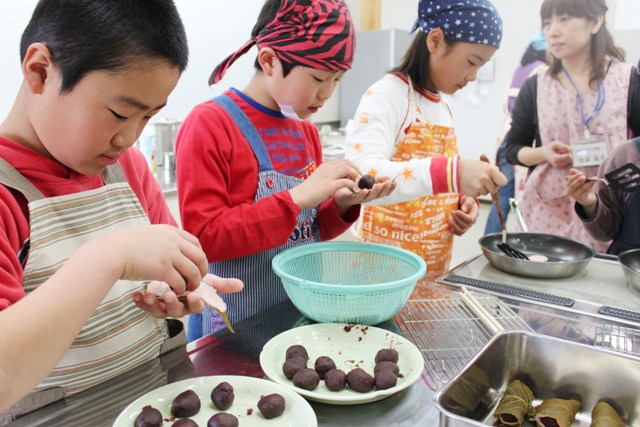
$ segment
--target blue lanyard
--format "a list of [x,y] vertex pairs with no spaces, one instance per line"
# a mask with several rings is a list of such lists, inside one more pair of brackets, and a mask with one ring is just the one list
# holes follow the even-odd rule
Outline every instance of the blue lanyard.
[[589,139],[590,135],[588,128],[588,124],[595,115],[599,113],[602,109],[605,103],[606,97],[606,93],[604,85],[600,79],[598,82],[598,97],[593,112],[585,119],[583,99],[575,83],[563,65],[562,67],[563,71],[569,81],[576,91],[581,118],[584,126],[584,133],[586,138]]

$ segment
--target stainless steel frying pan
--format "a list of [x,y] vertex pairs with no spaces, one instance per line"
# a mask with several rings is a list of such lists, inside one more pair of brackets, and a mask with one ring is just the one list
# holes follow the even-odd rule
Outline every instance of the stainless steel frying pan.
[[550,279],[562,278],[572,276],[583,270],[595,255],[594,250],[587,245],[571,239],[552,235],[536,233],[509,233],[507,239],[508,244],[528,255],[533,260],[526,260],[509,257],[502,252],[497,246],[502,242],[500,233],[494,233],[482,237],[479,241],[483,253],[491,265],[500,270],[517,275],[535,278]]
[[621,253],[618,255],[618,259],[622,267],[624,273],[629,283],[636,291],[640,292],[640,249],[632,249]]

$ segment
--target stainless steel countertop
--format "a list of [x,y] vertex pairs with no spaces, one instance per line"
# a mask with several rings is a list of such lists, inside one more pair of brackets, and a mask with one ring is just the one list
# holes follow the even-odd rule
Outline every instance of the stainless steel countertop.
[[[147,392],[167,384],[194,377],[216,375],[240,375],[265,378],[259,363],[259,356],[264,344],[279,333],[310,322],[288,300],[269,310],[268,315],[260,314],[234,325],[237,333],[232,334],[225,330],[189,344],[168,354],[153,362],[82,393],[31,413],[9,425],[13,427],[32,426],[110,426],[124,408],[135,399]],[[366,404],[345,406],[324,404],[310,401],[320,427],[339,426],[438,426],[440,414],[433,402],[436,391],[468,362],[494,334],[490,331],[486,331],[482,321],[468,314],[453,317],[451,308],[442,310],[434,305],[431,318],[423,313],[419,320],[425,325],[421,333],[407,330],[408,317],[402,317],[408,309],[414,310],[414,306],[406,306],[396,318],[376,326],[404,335],[418,346],[427,361],[420,380],[407,389],[380,401]],[[640,334],[629,337],[623,325],[583,315],[576,315],[536,304],[514,301],[507,296],[490,295],[478,293],[477,296],[507,329],[522,327],[551,336],[611,348],[618,331],[625,332],[633,350],[637,350],[636,338],[640,339]],[[435,334],[442,332],[456,341],[455,364],[443,358],[443,351],[453,349],[442,347]],[[454,301],[446,294],[459,293],[459,288],[447,284],[434,282],[432,286],[434,293],[443,295],[444,301]],[[455,339],[456,334],[471,330],[476,338],[472,344],[466,339]],[[492,302],[490,298],[496,298],[509,309],[510,318]],[[441,377],[436,367],[449,368],[445,379]],[[456,333],[443,329],[456,327]]]

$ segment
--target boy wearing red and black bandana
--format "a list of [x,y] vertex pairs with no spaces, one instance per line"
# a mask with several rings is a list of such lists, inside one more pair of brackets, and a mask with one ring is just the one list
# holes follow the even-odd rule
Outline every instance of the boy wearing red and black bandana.
[[[334,238],[343,233],[358,218],[361,203],[388,195],[396,185],[389,178],[380,178],[372,189],[353,194],[350,189],[356,188],[359,172],[353,163],[343,159],[322,163],[322,151],[317,127],[307,119],[320,108],[331,95],[341,77],[352,66],[355,30],[347,7],[342,0],[266,0],[249,41],[226,59],[213,71],[209,83],[218,83],[234,61],[255,45],[258,49],[255,75],[243,91],[232,88],[220,96],[195,107],[185,120],[178,134],[176,148],[178,194],[183,227],[198,237],[209,262],[209,271],[243,279],[245,287],[241,297],[226,299],[231,322],[238,322],[287,299],[284,289],[270,267],[273,256],[290,247]],[[191,340],[215,331],[223,325],[214,312],[207,310],[202,315],[190,316],[188,331]]]

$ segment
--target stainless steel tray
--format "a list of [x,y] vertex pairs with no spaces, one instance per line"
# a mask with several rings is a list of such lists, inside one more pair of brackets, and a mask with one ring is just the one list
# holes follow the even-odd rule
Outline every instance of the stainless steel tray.
[[[440,427],[481,426],[494,424],[493,412],[508,383],[517,378],[522,379],[533,389],[536,400],[554,397],[565,397],[569,394],[579,398],[583,406],[572,426],[586,427],[590,425],[590,412],[597,401],[603,398],[612,399],[628,413],[627,425],[640,425],[640,398],[637,392],[640,385],[640,358],[604,349],[532,333],[532,332],[500,332],[470,361],[462,371],[435,395],[435,403],[441,413]],[[481,368],[490,378],[490,388],[481,398],[472,415],[459,413],[451,404],[452,388],[461,383],[471,370]]]
[[[418,346],[424,357],[428,375],[424,377],[432,389],[436,391],[453,378],[487,343],[495,334],[494,329],[467,306],[458,292],[442,292],[443,298],[423,300],[409,300],[395,318],[403,334]],[[480,293],[471,293],[505,330],[518,330],[531,331],[530,327],[515,313],[497,298]]]

